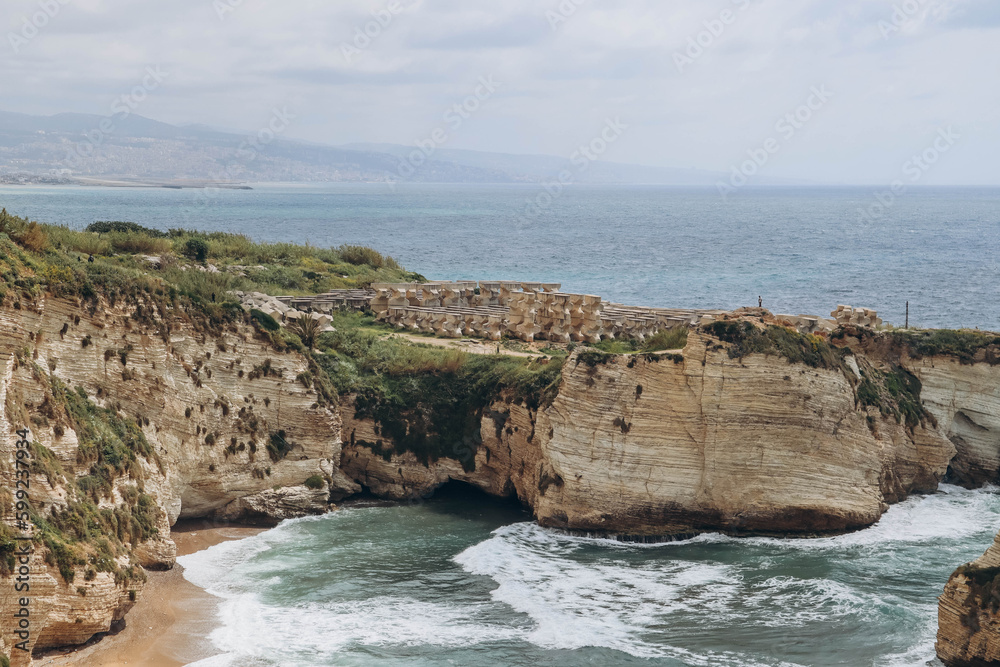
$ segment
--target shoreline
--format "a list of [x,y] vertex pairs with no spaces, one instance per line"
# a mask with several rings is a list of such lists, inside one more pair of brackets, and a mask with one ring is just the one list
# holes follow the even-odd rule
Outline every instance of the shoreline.
[[[219,654],[209,640],[210,633],[219,626],[218,613],[220,600],[184,578],[182,565],[167,571],[147,571],[148,582],[138,602],[126,615],[124,628],[116,634],[109,634],[74,649],[57,649],[35,658],[35,665],[49,667],[76,667],[80,665],[100,665],[104,667],[179,667]],[[268,528],[233,525],[219,526],[212,521],[180,521],[171,529],[171,537],[176,543],[178,557],[193,554],[224,542],[244,539],[263,532]]]

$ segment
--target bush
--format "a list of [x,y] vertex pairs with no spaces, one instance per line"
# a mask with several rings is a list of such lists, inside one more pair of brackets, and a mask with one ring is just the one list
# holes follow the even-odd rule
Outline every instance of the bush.
[[349,264],[358,265],[367,265],[376,268],[381,268],[385,263],[385,258],[378,252],[370,248],[362,246],[352,246],[346,245],[339,248],[339,252],[343,260]]
[[741,359],[754,353],[784,357],[792,363],[802,363],[811,367],[832,370],[840,370],[847,375],[851,374],[843,360],[848,352],[831,346],[823,339],[814,335],[808,335],[780,326],[770,325],[762,329],[747,321],[716,321],[702,327],[704,331],[731,345],[728,354],[731,359]]
[[143,234],[130,232],[115,232],[107,234],[108,238],[114,251],[131,254],[162,254],[170,251],[172,246],[169,240],[161,238],[153,238]]
[[272,317],[266,313],[257,309],[252,309],[250,312],[252,319],[256,322],[264,329],[268,331],[275,332],[281,328],[277,321]]
[[677,350],[682,349],[687,345],[688,331],[687,327],[682,326],[666,330],[662,330],[647,340],[643,346],[643,351],[647,352],[667,350]]
[[31,222],[25,231],[18,240],[23,247],[28,250],[37,253],[44,251],[48,244],[48,238],[46,234],[36,222]]
[[202,263],[207,259],[209,250],[209,245],[204,239],[198,238],[192,238],[187,240],[184,246],[183,254]]
[[316,340],[320,330],[318,320],[315,319],[308,315],[302,315],[296,320],[292,322],[288,328],[293,333],[297,335],[305,346],[311,350],[315,347]]
[[271,460],[276,463],[285,458],[294,446],[286,440],[286,433],[283,429],[279,431],[271,434],[266,447]]
[[318,490],[323,488],[325,484],[324,478],[318,475],[314,475],[305,480],[304,485],[308,488],[314,490]]
[[153,238],[167,238],[167,234],[161,231],[143,226],[133,222],[117,221],[98,221],[88,226],[85,231],[100,234],[115,232],[119,233],[134,234],[142,235]]

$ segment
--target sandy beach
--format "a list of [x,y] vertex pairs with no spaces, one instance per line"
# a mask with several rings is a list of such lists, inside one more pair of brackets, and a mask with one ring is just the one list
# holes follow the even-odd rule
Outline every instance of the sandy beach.
[[[179,667],[216,654],[207,636],[217,625],[218,599],[184,579],[182,566],[178,565],[168,572],[147,572],[149,580],[139,601],[126,617],[126,627],[115,635],[108,635],[73,651],[51,653],[36,659],[35,664],[50,667],[122,667]],[[226,541],[241,539],[260,533],[265,529],[232,525],[220,527],[213,522],[178,522],[171,534],[178,548],[178,556],[189,555]]]

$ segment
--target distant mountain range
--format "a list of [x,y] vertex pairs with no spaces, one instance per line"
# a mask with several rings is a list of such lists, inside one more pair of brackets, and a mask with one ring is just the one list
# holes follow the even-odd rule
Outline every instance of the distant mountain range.
[[[582,171],[572,166],[568,157],[504,154],[440,148],[427,158],[413,154],[418,148],[391,144],[360,143],[337,147],[288,140],[265,133],[264,139],[194,125],[179,127],[131,114],[110,117],[70,113],[44,117],[0,111],[0,182],[103,182],[111,184],[150,184],[201,185],[208,183],[233,184],[257,182],[348,182],[541,183],[556,178],[561,171],[568,170],[574,183],[605,184],[712,185],[728,176],[717,172],[663,168],[595,161]],[[759,180],[760,184],[788,184],[784,182]]]

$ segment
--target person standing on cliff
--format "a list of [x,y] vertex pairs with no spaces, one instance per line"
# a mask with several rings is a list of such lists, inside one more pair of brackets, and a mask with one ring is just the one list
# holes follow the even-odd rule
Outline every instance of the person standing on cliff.
[[758,298],[759,306],[759,308],[762,308],[762,298],[760,295]]

